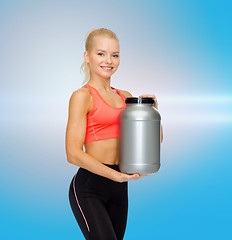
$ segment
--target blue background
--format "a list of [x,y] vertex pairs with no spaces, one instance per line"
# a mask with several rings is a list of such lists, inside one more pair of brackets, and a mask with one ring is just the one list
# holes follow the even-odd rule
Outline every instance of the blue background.
[[125,239],[232,239],[230,227],[232,220],[231,167],[232,152],[231,147],[232,125],[232,1],[219,0],[173,1],[169,0],[149,1],[65,1],[61,0],[19,1],[0,1],[0,108],[1,112],[0,125],[0,157],[1,161],[0,174],[1,202],[0,206],[1,220],[0,224],[1,240],[25,239],[61,240],[68,239],[84,239],[72,213],[68,200],[68,190],[70,182],[78,167],[67,163],[65,151],[65,133],[68,115],[68,102],[72,92],[81,87],[84,77],[80,72],[87,33],[92,28],[106,27],[112,30],[119,36],[121,61],[118,71],[112,76],[111,86],[126,90],[137,96],[144,94],[155,94],[158,100],[164,131],[161,158],[162,167],[158,173],[129,183],[129,212]]

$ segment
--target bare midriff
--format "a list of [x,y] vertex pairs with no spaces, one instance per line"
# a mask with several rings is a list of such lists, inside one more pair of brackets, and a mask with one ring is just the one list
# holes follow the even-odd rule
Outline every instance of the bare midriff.
[[101,162],[106,164],[110,164],[113,165],[118,164],[118,155],[119,139],[117,138],[110,138],[112,139],[108,139],[102,140],[89,142],[85,143],[85,152],[89,154],[96,159]]

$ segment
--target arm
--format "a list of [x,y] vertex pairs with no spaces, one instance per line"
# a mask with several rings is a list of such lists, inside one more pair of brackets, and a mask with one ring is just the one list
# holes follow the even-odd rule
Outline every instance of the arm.
[[67,161],[70,163],[85,169],[101,176],[103,176],[117,182],[120,176],[120,173],[106,166],[87,153],[83,151],[83,146],[85,138],[86,132],[87,115],[91,105],[89,89],[80,89],[72,93],[69,103],[69,113],[66,131],[66,143],[65,141],[66,149]]
[[125,182],[131,180],[135,180],[148,175],[130,174],[125,174],[114,170],[110,168],[103,164],[87,153],[83,152],[83,146],[86,134],[87,115],[91,107],[89,91],[85,89],[79,89],[73,93],[70,99],[69,104],[69,113],[67,126],[66,131],[66,143],[65,141],[66,149],[67,161],[70,163],[85,169],[96,174],[110,179],[117,182]]
[[163,128],[161,123],[161,144],[163,140]]

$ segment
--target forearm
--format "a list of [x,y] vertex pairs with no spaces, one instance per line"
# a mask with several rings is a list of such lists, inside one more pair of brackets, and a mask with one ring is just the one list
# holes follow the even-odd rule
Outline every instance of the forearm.
[[163,128],[161,123],[161,144],[163,140]]
[[[161,144],[163,140],[163,128],[161,123]],[[158,103],[155,97],[155,101],[154,106],[158,111]]]
[[108,167],[93,157],[89,154],[83,151],[79,151],[77,152],[68,158],[68,162],[75,165],[85,169],[96,174],[110,179],[114,181],[118,181],[120,177],[120,172],[117,171]]

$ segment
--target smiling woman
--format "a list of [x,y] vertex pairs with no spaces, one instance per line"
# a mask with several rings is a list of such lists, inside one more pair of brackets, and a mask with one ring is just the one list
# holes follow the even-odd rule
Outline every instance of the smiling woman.
[[[107,29],[101,28],[97,30],[95,29],[94,29],[89,32],[87,37],[86,39],[85,48],[86,50],[84,54],[85,61],[83,63],[81,67],[81,71],[83,71],[85,75],[85,79],[83,83],[83,84],[89,81],[90,77],[90,70],[91,66],[90,66],[88,53],[94,52],[92,53],[94,53],[103,59],[103,58],[108,57],[118,59],[120,62],[119,57],[120,59],[119,50],[119,41],[116,35],[116,34],[109,30]],[[108,64],[102,66],[102,69],[105,68],[105,70],[109,70],[111,72],[114,68],[115,67]],[[107,39],[111,41],[109,42],[113,42],[114,47],[113,51],[109,51],[109,44],[111,45],[112,44],[107,42],[105,38],[109,38]],[[100,43],[99,42],[99,41],[104,41]],[[117,70],[116,68],[114,72]],[[119,66],[119,61],[118,64]]]
[[[80,167],[71,182],[69,192],[69,200],[74,215],[86,239],[123,239],[126,227],[128,207],[128,181],[138,179],[148,175],[131,174],[127,174],[120,172],[118,162],[119,150],[119,115],[126,105],[125,98],[133,96],[127,91],[117,89],[111,86],[111,77],[117,70],[120,63],[119,46],[119,42],[115,34],[110,30],[101,28],[92,30],[87,37],[86,42],[86,50],[84,53],[84,62],[81,67],[86,76],[87,83],[73,93],[70,99],[69,106],[69,115],[66,133],[66,150],[68,162]],[[83,150],[83,145],[85,145],[85,153]]]
[[87,65],[91,70],[92,79],[93,78],[95,78],[102,74],[108,79],[109,81],[111,76],[118,68],[120,61],[119,55],[114,53],[119,53],[119,45],[118,40],[107,37],[97,36],[95,36],[93,42],[94,43],[91,50],[88,51],[88,50],[84,52],[84,56],[85,62],[89,65]]

